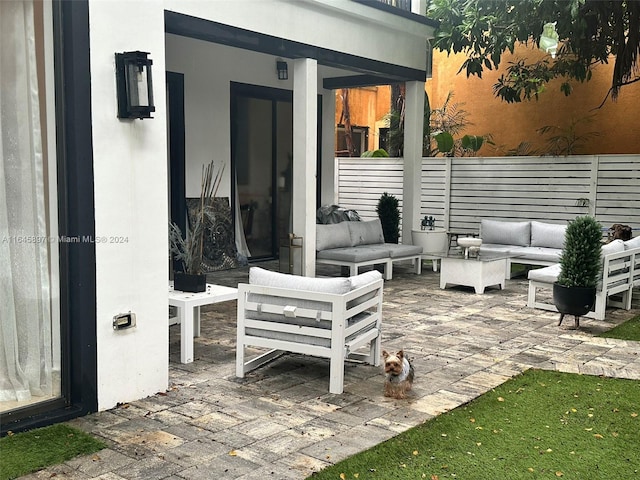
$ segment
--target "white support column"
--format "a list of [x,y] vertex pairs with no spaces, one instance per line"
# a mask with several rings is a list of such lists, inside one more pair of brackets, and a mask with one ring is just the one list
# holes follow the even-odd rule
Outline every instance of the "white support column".
[[329,90],[323,90],[322,95],[322,129],[321,150],[322,154],[321,159],[321,191],[320,193],[321,205],[331,205],[338,203],[338,192],[336,178],[335,145],[335,112],[336,100],[335,91]]
[[317,60],[304,58],[293,60],[293,156],[294,160],[292,205],[293,213],[293,233],[304,238],[303,246],[302,275],[315,277],[315,252],[316,234],[315,225],[316,203],[317,127]]
[[411,0],[411,12],[420,15],[426,15],[426,0]]
[[403,187],[402,222],[402,235],[403,243],[411,244],[411,229],[417,229],[419,224],[421,193],[422,147],[422,142],[424,115],[424,103],[425,97],[424,82],[413,81],[406,83],[405,113],[404,128],[404,164]]

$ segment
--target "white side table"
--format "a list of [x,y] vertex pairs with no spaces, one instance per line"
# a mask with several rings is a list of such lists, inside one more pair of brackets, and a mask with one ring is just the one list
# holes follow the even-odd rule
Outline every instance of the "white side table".
[[438,272],[438,262],[447,251],[449,246],[449,239],[448,232],[443,228],[432,228],[434,229],[416,230],[412,230],[412,244],[418,246],[423,246],[422,259],[425,260],[432,260],[432,267],[434,272]]
[[169,283],[169,305],[178,308],[177,316],[175,321],[170,320],[170,325],[176,323],[180,323],[181,333],[181,342],[180,351],[181,363],[189,363],[193,362],[194,350],[194,337],[200,337],[200,306],[238,299],[238,290],[235,288],[211,284],[207,284],[207,288],[205,292],[196,293],[177,291],[173,289],[173,282]]

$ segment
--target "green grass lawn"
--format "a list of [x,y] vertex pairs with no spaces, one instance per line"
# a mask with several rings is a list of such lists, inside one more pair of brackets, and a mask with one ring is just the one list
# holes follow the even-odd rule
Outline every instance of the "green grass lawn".
[[314,474],[310,478],[315,480],[338,479],[379,479],[388,480],[423,479],[433,480],[452,479],[477,480],[558,479],[595,480],[640,478],[640,417],[640,382],[624,380],[537,370],[530,370],[465,405],[438,416],[383,443]]
[[[312,475],[312,480],[359,479],[403,480],[416,479],[439,480],[449,478],[472,480],[564,478],[574,480],[640,478],[640,456],[636,453],[640,448],[640,401],[640,382],[636,381],[536,370],[529,370],[467,404],[436,417],[387,441]],[[599,336],[640,342],[640,315]]]
[[53,426],[36,429],[21,433],[6,436],[0,439],[0,480],[13,479],[41,469],[47,466],[61,463],[79,455],[92,453],[107,447],[104,443],[81,431],[63,424],[53,425]]
[[617,326],[610,330],[599,335],[600,337],[613,338],[624,340],[640,341],[640,316],[637,316]]

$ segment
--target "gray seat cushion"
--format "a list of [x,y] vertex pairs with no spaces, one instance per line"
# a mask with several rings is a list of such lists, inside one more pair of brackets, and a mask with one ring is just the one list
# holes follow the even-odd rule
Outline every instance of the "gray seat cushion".
[[550,266],[542,268],[530,270],[528,273],[528,279],[531,280],[552,284],[556,281],[560,273],[560,264],[555,264]]
[[624,242],[625,251],[626,250],[628,250],[636,248],[640,248],[640,236],[638,236]]
[[502,254],[509,253],[515,248],[513,245],[487,244],[483,243],[480,248],[480,254]]
[[350,222],[345,222],[348,226],[350,237],[350,245],[354,246],[384,243],[384,237],[380,219],[375,219],[370,221]]
[[420,246],[401,244],[393,244],[387,243],[383,245],[388,250],[390,258],[399,258],[421,254],[424,249]]
[[531,247],[544,247],[562,249],[567,225],[565,224],[554,224],[535,221],[531,221]]
[[379,260],[383,261],[389,257],[388,253],[388,249],[384,249],[374,248],[378,246],[371,245],[371,246],[348,247],[344,248],[337,248],[326,250],[318,251],[316,257],[318,259],[332,260],[346,262],[355,263],[375,260]]
[[351,239],[348,224],[349,222],[343,222],[335,224],[316,224],[316,251],[351,246]]
[[555,263],[559,261],[562,250],[554,248],[536,247],[513,247],[509,253],[517,256],[514,260],[517,264],[518,260],[525,261],[529,260]]
[[531,234],[531,222],[527,221],[519,222],[511,222],[488,219],[482,219],[480,229],[481,236],[483,243],[508,245],[529,246]]

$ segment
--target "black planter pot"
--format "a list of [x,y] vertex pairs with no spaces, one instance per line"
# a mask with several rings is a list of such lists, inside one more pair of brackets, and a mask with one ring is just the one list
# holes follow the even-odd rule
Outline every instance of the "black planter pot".
[[561,315],[558,326],[561,324],[565,314],[574,315],[576,328],[579,327],[579,317],[584,315],[593,309],[595,303],[596,287],[569,287],[554,283],[553,286],[553,297],[554,303]]
[[197,275],[177,272],[174,272],[174,290],[196,293],[206,291],[206,274],[201,274]]

